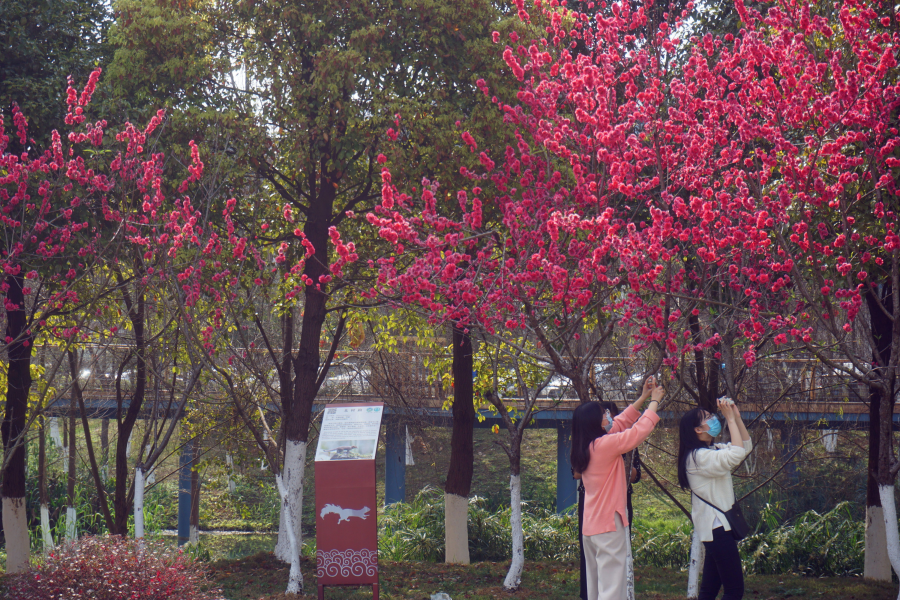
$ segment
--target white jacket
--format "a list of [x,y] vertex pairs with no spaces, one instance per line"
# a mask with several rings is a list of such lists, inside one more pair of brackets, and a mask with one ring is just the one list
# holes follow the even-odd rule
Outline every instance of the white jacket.
[[737,467],[752,449],[752,440],[745,440],[742,446],[719,443],[710,448],[700,448],[687,458],[686,471],[692,494],[692,519],[695,530],[699,533],[701,541],[713,541],[713,524],[717,516],[725,531],[730,531],[731,527],[723,514],[696,497],[698,495],[723,511],[730,510],[735,500],[731,472]]

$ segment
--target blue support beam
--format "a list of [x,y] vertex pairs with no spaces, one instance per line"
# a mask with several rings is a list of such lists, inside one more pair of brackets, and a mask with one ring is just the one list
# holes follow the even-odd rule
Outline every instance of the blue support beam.
[[386,452],[385,475],[385,505],[405,501],[405,429],[402,424],[389,421],[386,425]]
[[569,512],[573,506],[577,507],[577,482],[572,476],[570,457],[572,438],[571,420],[560,420],[556,422],[557,428],[557,513]]
[[191,469],[193,461],[193,440],[186,443],[182,450],[179,466],[178,503],[178,546],[183,545],[189,541],[190,532],[191,500]]

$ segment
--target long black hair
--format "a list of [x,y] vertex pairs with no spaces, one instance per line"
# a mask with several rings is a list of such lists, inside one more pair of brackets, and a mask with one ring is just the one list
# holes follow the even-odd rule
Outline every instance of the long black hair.
[[700,408],[696,408],[689,411],[682,416],[679,425],[678,474],[678,481],[681,488],[686,489],[690,488],[687,476],[687,460],[696,450],[709,447],[707,443],[699,439],[698,435],[694,428],[701,427],[705,419],[707,412]]
[[603,418],[606,408],[602,402],[588,402],[579,406],[574,410],[572,420],[572,442],[570,458],[572,468],[576,471],[582,473],[587,469],[590,459],[590,444],[595,440],[606,433],[602,426]]

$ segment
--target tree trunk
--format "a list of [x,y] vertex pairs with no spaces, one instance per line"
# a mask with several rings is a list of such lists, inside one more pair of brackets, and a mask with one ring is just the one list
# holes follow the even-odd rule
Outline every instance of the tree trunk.
[[454,388],[452,410],[452,429],[450,461],[445,488],[445,559],[447,563],[470,564],[467,527],[468,507],[468,496],[470,492],[474,466],[474,456],[473,435],[475,419],[473,379],[473,368],[474,364],[471,337],[461,329],[454,327],[452,332],[453,360],[452,369]]
[[139,465],[135,468],[134,491],[134,527],[135,531],[134,535],[135,539],[142,539],[144,536],[144,475],[142,467]]
[[58,417],[50,417],[50,436],[53,441],[56,448],[58,449],[63,447],[60,435],[58,423]]
[[[883,454],[890,453],[890,447],[893,404],[890,394],[886,397],[883,391],[873,386],[869,390],[869,415],[865,546],[864,577],[876,580],[891,581],[891,563],[897,573],[897,564],[888,559],[890,554],[889,541],[891,526],[884,527],[888,517],[879,483],[886,484],[890,481],[879,481],[877,476],[890,470],[890,460]],[[870,317],[869,321],[876,346],[873,350],[873,363],[881,367],[889,365],[891,360],[894,323],[884,312],[873,295],[880,294],[883,308],[890,312],[893,308],[892,290],[883,285],[881,288],[868,288],[865,296]],[[894,510],[893,495],[891,495],[891,510]],[[885,424],[881,422],[885,417],[889,420]],[[882,448],[883,441],[887,441],[886,448]],[[893,381],[890,376],[881,379]],[[896,519],[894,519],[894,531],[896,531]],[[883,425],[887,425],[886,431],[883,431]]]
[[53,549],[54,545],[50,528],[49,511],[49,504],[46,483],[46,451],[45,428],[45,416],[39,417],[39,435],[38,478],[41,531],[43,546],[43,552],[45,556]]
[[634,565],[631,541],[631,523],[629,526],[625,528],[626,534],[626,600],[635,600],[635,582]]
[[[139,292],[135,303],[126,301],[129,311],[129,319],[132,324],[135,342],[135,386],[128,409],[122,419],[121,411],[117,409],[117,425],[118,437],[116,445],[115,462],[114,520],[114,530],[110,532],[115,535],[126,535],[128,518],[132,497],[129,493],[128,458],[130,451],[132,433],[145,396],[147,377],[145,329],[144,323],[145,301],[143,294]],[[140,472],[141,479],[140,486],[135,480],[134,487],[135,516],[137,516],[137,499],[139,491],[143,502],[143,472],[136,470],[136,476]],[[141,511],[141,523],[143,528],[143,515]]]
[[28,567],[30,552],[25,503],[26,457],[25,440],[28,397],[32,381],[30,370],[34,336],[26,332],[27,324],[24,302],[23,275],[9,275],[6,279],[8,286],[6,297],[7,306],[6,313],[7,321],[6,336],[13,340],[7,347],[8,368],[7,375],[6,405],[2,427],[2,437],[6,467],[2,475],[2,516],[7,552],[7,573],[18,573]]
[[104,418],[101,422],[100,442],[101,446],[101,455],[102,465],[100,470],[103,482],[107,482],[109,470],[108,468],[109,456],[109,418]]
[[286,532],[290,547],[290,563],[289,580],[286,593],[294,595],[302,594],[303,588],[303,580],[300,568],[300,547],[301,541],[295,534],[294,520],[300,521],[300,517],[293,509],[294,505],[290,501],[290,497],[280,474],[276,475],[276,483],[282,503],[282,514],[284,514],[286,522]]
[[879,428],[881,393],[877,388],[871,388],[869,396],[870,403],[869,410],[869,435],[866,498],[865,545],[864,572],[864,578],[879,581],[891,581],[891,566],[888,556],[887,541],[885,531],[885,521],[878,486],[873,473],[877,468],[879,452]]
[[67,542],[74,542],[77,535],[76,527],[77,517],[75,503],[76,463],[76,417],[77,405],[76,394],[80,393],[80,384],[77,379],[79,369],[74,351],[68,351],[70,367],[73,380],[72,384],[73,390],[69,410],[69,416],[66,428],[68,432],[67,502],[65,536]]
[[[291,387],[292,397],[282,396],[286,445],[283,473],[288,502],[295,511],[296,519],[292,519],[294,530],[292,537],[296,538],[298,549],[302,542],[300,524],[303,502],[303,479],[305,471],[305,461],[313,404],[319,389],[321,359],[319,354],[323,328],[327,314],[327,285],[319,279],[328,273],[329,257],[328,227],[331,222],[337,184],[323,172],[322,183],[315,201],[310,203],[308,218],[304,225],[304,233],[315,249],[315,254],[306,261],[303,273],[316,284],[305,286],[300,336],[297,352],[291,361],[294,377]],[[280,529],[276,555],[284,556],[283,534]],[[342,316],[335,335],[336,341],[342,334],[343,320]],[[280,518],[286,534],[289,530],[287,515]],[[282,502],[282,511],[286,510],[286,503]],[[285,332],[285,340],[290,339]]]
[[[307,443],[287,440],[283,471],[282,483],[287,492],[287,497],[283,499],[280,517],[279,534],[276,546],[276,557],[289,564],[292,559],[292,553],[291,538],[295,539],[298,545],[302,545],[302,538],[301,519],[289,519],[285,508],[289,507],[293,515],[302,515],[303,497],[303,480],[305,473],[305,467],[307,448]],[[290,522],[293,527],[293,532],[288,532]]]
[[[881,499],[884,519],[887,544],[887,552],[891,565],[896,573],[900,576],[900,532],[898,532],[898,524],[894,494],[894,485],[879,485],[879,492]],[[898,593],[898,600],[900,600],[900,593]]]
[[701,541],[698,532],[694,528],[692,538],[688,576],[687,599],[692,600],[698,598],[699,594],[700,574],[705,558],[705,547]]
[[[635,581],[634,566],[631,543],[631,522],[625,527],[626,533],[626,600],[635,600]],[[623,455],[624,459],[625,487],[627,491],[630,484],[631,472],[634,464],[635,448],[629,452]],[[629,517],[633,516],[629,514]]]
[[520,472],[521,448],[521,435],[510,440],[509,456],[511,468],[510,483],[510,500],[511,512],[510,521],[512,544],[512,561],[504,582],[503,586],[506,591],[515,591],[520,587],[522,574],[524,569],[524,536],[522,518],[521,483]]
[[199,470],[196,467],[200,454],[199,447],[199,443],[194,444],[194,467],[191,472],[191,483],[190,487],[191,499],[191,507],[189,523],[189,544],[199,544],[199,512],[200,486]]

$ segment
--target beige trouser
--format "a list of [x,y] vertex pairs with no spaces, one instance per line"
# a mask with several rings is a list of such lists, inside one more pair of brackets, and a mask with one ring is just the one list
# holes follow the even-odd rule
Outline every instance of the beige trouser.
[[618,513],[615,513],[616,531],[583,537],[586,564],[585,568],[586,572],[588,600],[626,600],[626,576],[627,532]]

